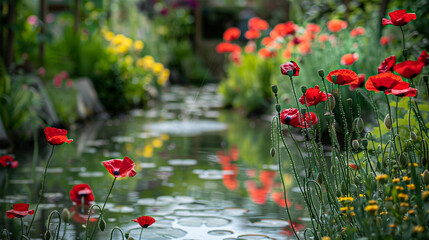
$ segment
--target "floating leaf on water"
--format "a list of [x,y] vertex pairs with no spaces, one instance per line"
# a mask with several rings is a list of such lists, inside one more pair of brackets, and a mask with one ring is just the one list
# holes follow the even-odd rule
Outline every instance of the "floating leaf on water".
[[210,118],[218,118],[220,114],[219,111],[206,111],[204,114],[205,117]]
[[158,171],[165,172],[173,172],[174,168],[170,166],[162,166],[160,167],[159,167]]
[[191,203],[195,201],[196,200],[192,197],[188,196],[176,196],[175,198],[175,202],[178,203]]
[[102,177],[106,174],[103,172],[81,172],[77,175],[80,177]]
[[263,167],[261,168],[275,171],[279,170],[278,169],[278,165],[263,165]]
[[134,138],[129,136],[114,136],[116,137],[112,137],[112,141],[115,142],[120,143],[124,143],[128,142],[129,143],[134,142]]
[[305,217],[303,217],[299,219],[300,221],[309,222],[311,221],[311,218]]
[[244,234],[246,235],[241,235],[237,237],[237,240],[241,239],[252,240],[268,240],[273,239],[265,235],[255,234]]
[[255,222],[251,224],[252,226],[259,227],[285,227],[289,225],[289,224],[287,221],[279,219],[261,219],[259,222]]
[[11,179],[13,180],[9,180],[9,184],[18,184],[16,185],[24,184],[22,185],[29,184],[33,184],[34,182],[34,180],[28,179]]
[[223,215],[230,216],[242,216],[248,213],[250,211],[247,209],[241,208],[237,208],[231,207],[233,208],[224,208],[222,211]]
[[58,192],[59,193],[45,193],[42,195],[46,198],[51,199],[59,199],[63,197],[63,194]]
[[[64,171],[64,169],[62,168],[48,168],[47,171],[47,173],[63,173]],[[36,167],[36,171],[42,173],[44,173],[45,169],[44,167]]]
[[100,139],[96,139],[98,140],[90,140],[85,142],[86,147],[87,146],[98,147],[108,144],[108,141],[106,140]]
[[137,202],[137,205],[142,205],[151,206],[155,204],[155,199],[153,198],[141,198],[143,199],[139,199]]
[[158,198],[157,196],[157,201],[163,201],[170,202],[174,202],[174,197],[168,196],[159,196]]
[[216,180],[221,179],[223,178],[222,174],[222,170],[207,170],[197,176],[201,179],[212,180]]
[[197,164],[197,160],[193,159],[173,159],[168,161],[168,164],[174,166],[192,166]]
[[117,152],[104,152],[103,155],[104,157],[109,158],[119,158],[121,157],[121,153]]
[[206,171],[202,169],[194,169],[193,168],[192,173],[197,174],[199,175],[204,173]]
[[208,217],[210,218],[205,218],[205,225],[208,227],[218,227],[227,225],[232,221],[230,220],[225,218],[219,217]]
[[163,133],[167,133],[175,135],[186,136],[194,136],[202,133],[209,132],[213,132],[222,131],[227,129],[227,125],[216,121],[202,120],[197,120],[181,121],[176,120],[172,121],[160,122],[148,124],[145,127],[146,130],[158,132]]
[[203,225],[203,219],[199,217],[181,217],[183,218],[179,218],[178,223],[179,225],[191,227],[199,227]]
[[116,213],[130,213],[134,212],[134,208],[126,206],[115,206],[115,207],[107,209],[108,211]]
[[84,148],[82,152],[92,154],[94,154],[98,151],[97,150],[96,148],[92,148],[86,147],[88,148]]
[[183,226],[194,227],[198,227],[203,225],[203,224],[208,227],[219,227],[227,225],[232,221],[230,220],[225,218],[219,217],[210,217],[205,216],[201,217],[182,217],[178,219],[178,224],[182,225]]
[[213,230],[208,232],[209,235],[220,236],[230,235],[234,233],[233,232],[228,230]]
[[139,163],[141,168],[147,169],[150,168],[155,168],[156,166],[156,164],[155,163],[145,162],[141,162],[143,163]]
[[292,192],[296,192],[300,193],[301,192],[299,187],[296,187],[291,189]]
[[86,167],[72,167],[67,169],[69,170],[67,171],[74,172],[83,172],[87,170]]

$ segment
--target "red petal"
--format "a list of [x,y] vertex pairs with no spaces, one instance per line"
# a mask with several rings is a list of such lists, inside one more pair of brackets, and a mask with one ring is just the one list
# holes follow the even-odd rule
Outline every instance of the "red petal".
[[117,171],[119,172],[120,166],[121,168],[122,160],[118,159],[111,159],[113,160],[104,161],[102,162],[105,167],[114,177],[118,177],[118,175],[115,175],[114,172]]
[[20,211],[28,211],[29,205],[30,204],[24,203],[18,203],[13,205],[13,210]]

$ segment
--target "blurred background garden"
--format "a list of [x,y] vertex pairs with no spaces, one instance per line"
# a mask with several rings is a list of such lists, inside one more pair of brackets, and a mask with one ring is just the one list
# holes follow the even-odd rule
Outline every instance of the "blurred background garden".
[[[143,215],[152,215],[158,221],[144,232],[144,239],[280,239],[295,238],[291,226],[300,231],[311,225],[311,218],[299,197],[300,193],[289,164],[284,164],[284,178],[289,195],[286,201],[276,159],[270,156],[271,141],[270,132],[275,100],[271,85],[278,85],[280,103],[285,107],[296,107],[291,85],[288,78],[280,73],[280,65],[290,61],[298,63],[301,75],[294,79],[296,88],[322,86],[318,72],[321,68],[327,73],[343,67],[359,74],[360,83],[336,90],[349,105],[335,108],[332,113],[339,116],[346,112],[344,119],[337,119],[336,126],[341,142],[358,114],[365,122],[365,132],[388,133],[388,129],[380,125],[386,113],[372,112],[375,102],[381,108],[386,106],[383,96],[374,96],[364,91],[365,79],[378,73],[376,68],[390,55],[402,56],[405,48],[409,59],[416,60],[429,46],[429,2],[425,0],[406,1],[396,0],[327,0],[280,1],[272,0],[0,0],[0,155],[11,155],[20,166],[0,169],[1,196],[0,229],[6,229],[12,239],[18,239],[21,230],[19,221],[7,219],[5,212],[15,203],[27,202],[33,210],[41,187],[43,169],[51,151],[42,130],[49,126],[66,129],[74,142],[57,148],[48,175],[46,191],[30,237],[40,239],[49,227],[46,221],[51,210],[69,209],[73,218],[54,236],[66,239],[83,239],[88,214],[70,201],[69,192],[73,185],[87,182],[91,187],[97,203],[102,203],[111,179],[104,171],[101,161],[128,156],[136,162],[137,176],[117,183],[107,206],[107,231],[96,233],[96,239],[107,239],[115,225],[137,239],[140,232],[131,220]],[[400,28],[382,25],[382,19],[398,8],[417,15],[417,19]],[[421,77],[429,72],[426,66],[414,81],[419,93],[420,109],[426,123],[429,111],[427,100],[429,85]],[[303,146],[306,138],[297,131],[292,131],[293,143]],[[329,131],[327,120],[319,117],[318,131],[325,133]],[[421,124],[418,119],[404,118],[399,119],[414,126]],[[324,103],[314,108],[322,117],[328,106]],[[320,143],[329,150],[329,139],[320,137]],[[406,112],[408,101],[401,100],[398,105]],[[285,205],[291,206],[291,219],[285,212]],[[398,128],[398,135],[409,137],[409,132],[400,133]]]

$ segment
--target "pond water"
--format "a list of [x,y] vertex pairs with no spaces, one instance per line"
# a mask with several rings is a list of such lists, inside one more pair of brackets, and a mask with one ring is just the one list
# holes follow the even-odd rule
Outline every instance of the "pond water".
[[[97,230],[95,239],[110,239],[110,229],[117,226],[138,240],[141,226],[130,220],[145,215],[151,215],[157,222],[143,231],[142,239],[202,239],[206,240],[259,239],[285,239],[293,235],[286,217],[285,204],[276,159],[270,157],[270,117],[260,120],[247,119],[234,112],[221,109],[221,100],[216,93],[216,85],[207,85],[202,88],[173,87],[162,98],[162,103],[157,103],[148,110],[135,110],[128,116],[115,119],[91,122],[69,131],[68,135],[74,142],[56,147],[47,176],[47,182],[43,204],[39,208],[38,216],[32,229],[31,238],[40,238],[47,228],[41,219],[47,220],[50,211],[68,208],[73,216],[68,225],[64,239],[82,239],[87,216],[70,201],[69,192],[75,184],[88,183],[94,192],[95,203],[102,205],[113,179],[100,162],[107,160],[127,156],[136,162],[137,176],[117,180],[106,207],[105,218],[108,226],[104,232]],[[2,210],[10,209],[13,203],[30,202],[30,210],[36,206],[45,163],[52,148],[42,140],[38,156],[41,163],[33,164],[33,151],[23,151],[15,156],[21,166],[9,172],[8,196],[1,199]],[[292,176],[289,163],[285,162],[285,178],[289,196],[287,203],[290,207],[294,226],[301,230],[307,225],[308,217]],[[3,216],[2,225],[16,234],[21,223],[17,220],[7,220]],[[117,231],[112,238],[122,239]],[[28,222],[32,219],[28,215],[23,221]],[[59,231],[63,237],[64,224]],[[51,229],[55,228],[57,220],[54,220]]]

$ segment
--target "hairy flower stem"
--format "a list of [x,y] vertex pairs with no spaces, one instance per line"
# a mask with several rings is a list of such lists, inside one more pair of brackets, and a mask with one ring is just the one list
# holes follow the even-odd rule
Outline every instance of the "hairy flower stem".
[[111,230],[110,239],[111,240],[113,239],[113,234],[115,230],[118,230],[121,234],[121,239],[125,240],[123,239],[125,239],[123,231],[118,227],[117,226],[115,227]]
[[395,106],[396,115],[395,113],[396,119],[396,123],[397,133],[399,136],[399,127],[398,108],[399,97],[396,97],[396,108]]
[[[390,126],[391,134],[391,138],[394,148],[396,158],[399,158],[398,153],[398,151],[396,145],[395,138],[394,127],[392,126]],[[384,94],[386,101],[389,114],[390,121],[391,123],[393,122],[392,117],[391,109],[388,97],[386,93]]]
[[103,216],[104,209],[110,195],[114,186],[115,182],[117,178],[118,177],[115,177],[112,183],[108,193],[106,197],[103,205],[101,209],[99,218],[98,219],[95,227],[94,228],[90,237],[90,239],[93,239],[93,236],[97,227],[97,224],[98,226],[100,220]]
[[42,179],[42,184],[41,189],[39,195],[39,199],[36,206],[32,219],[28,227],[26,236],[27,235],[28,237],[33,223],[36,216],[39,205],[43,197],[43,196],[45,185],[46,178],[47,174],[47,170],[48,168],[54,152],[55,146],[56,145],[52,145],[52,150],[50,154],[49,158],[45,167],[43,181]]
[[22,217],[20,218],[21,224],[21,240],[24,235],[24,229],[23,218]]
[[144,229],[142,226],[142,228],[139,236],[139,240],[141,240],[142,233]]
[[[400,26],[400,28],[402,35],[402,42],[403,50],[405,50],[406,49],[405,44],[405,36],[402,26]],[[405,59],[406,60],[407,60],[407,56],[405,55],[403,55]]]

